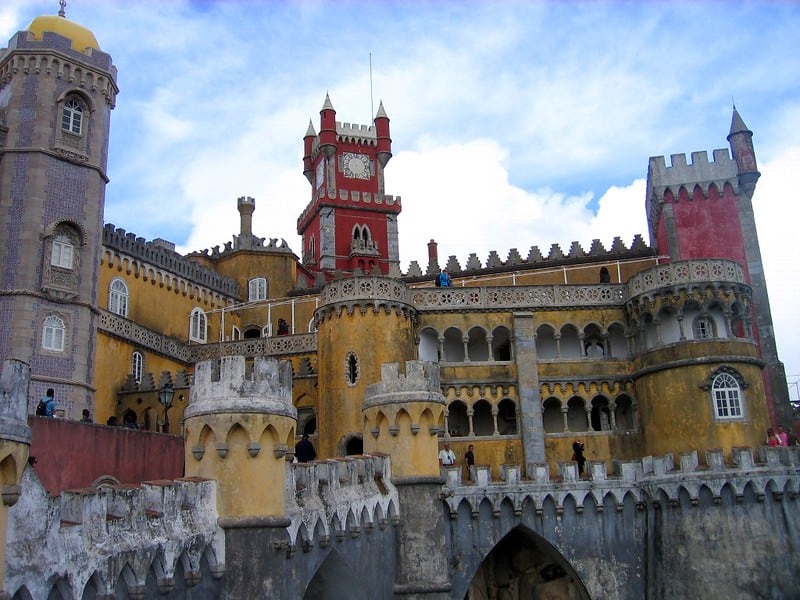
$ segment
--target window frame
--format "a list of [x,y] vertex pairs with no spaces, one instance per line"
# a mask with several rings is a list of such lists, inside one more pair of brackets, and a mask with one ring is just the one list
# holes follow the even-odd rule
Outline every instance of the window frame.
[[208,321],[205,313],[201,308],[197,307],[191,311],[190,317],[189,340],[194,342],[203,343],[207,343]]
[[80,136],[83,134],[83,123],[84,107],[82,103],[74,97],[70,97],[65,100],[62,110],[61,121],[61,130],[73,135]]
[[59,232],[53,237],[50,255],[50,265],[62,269],[72,270],[74,265],[75,245],[69,235],[64,232]]
[[[109,285],[109,291],[108,310],[115,314],[126,318],[128,317],[129,297],[129,291],[126,282],[120,278],[114,278]],[[116,284],[121,285],[124,290],[114,289]]]
[[46,315],[42,323],[42,341],[41,346],[43,350],[51,352],[64,352],[66,336],[66,325],[63,319],[56,315]]
[[144,354],[137,350],[132,353],[131,362],[131,373],[135,382],[139,385],[142,381],[144,373]]
[[268,296],[268,282],[266,277],[255,277],[248,280],[248,301],[253,302],[267,300]]
[[710,386],[711,399],[713,404],[714,414],[716,420],[727,421],[745,418],[744,409],[744,399],[742,386],[738,380],[730,373],[724,371],[715,374],[712,378]]
[[716,336],[716,324],[713,318],[707,314],[701,314],[696,317],[693,322],[692,327],[693,338],[696,340],[705,340],[714,339]]

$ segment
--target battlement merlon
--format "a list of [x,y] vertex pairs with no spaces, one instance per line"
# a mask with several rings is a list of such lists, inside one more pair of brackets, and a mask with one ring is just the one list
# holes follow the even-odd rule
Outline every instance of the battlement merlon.
[[735,160],[731,157],[728,149],[715,149],[713,153],[713,161],[708,161],[708,155],[706,151],[692,152],[691,157],[691,164],[687,164],[686,154],[675,154],[670,157],[671,165],[667,167],[664,156],[651,157],[649,162],[647,188],[649,197],[663,198],[665,191],[669,188],[675,196],[682,185],[691,191],[698,184],[706,195],[712,182],[721,191],[726,183],[730,183],[738,193],[738,168]]
[[436,363],[424,361],[406,361],[405,366],[405,374],[399,373],[399,363],[385,363],[381,365],[381,381],[367,387],[365,397],[364,408],[393,403],[414,402],[425,402],[445,405],[445,399],[441,392],[441,386],[439,369]]
[[228,356],[220,359],[217,367],[217,361],[213,360],[200,362],[196,365],[194,380],[190,395],[190,403],[185,412],[185,418],[206,414],[221,413],[250,413],[282,415],[296,420],[297,412],[292,403],[292,369],[290,361],[281,361],[267,357],[256,357],[253,362],[252,370],[248,369],[245,356]]

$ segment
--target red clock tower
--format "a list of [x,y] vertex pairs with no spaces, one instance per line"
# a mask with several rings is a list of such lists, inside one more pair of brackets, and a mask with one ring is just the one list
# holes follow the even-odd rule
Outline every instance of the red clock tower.
[[330,275],[334,271],[399,275],[399,256],[397,218],[401,210],[400,198],[384,194],[384,169],[392,155],[389,120],[381,102],[372,126],[337,122],[335,110],[327,94],[320,115],[320,129],[317,135],[311,122],[304,137],[304,173],[312,187],[311,200],[297,221],[298,234],[302,237],[302,263],[311,273]]

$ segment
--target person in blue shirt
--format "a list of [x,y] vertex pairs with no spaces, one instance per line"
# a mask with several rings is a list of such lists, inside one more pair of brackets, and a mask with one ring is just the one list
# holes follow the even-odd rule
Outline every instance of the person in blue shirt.
[[452,281],[449,275],[446,270],[447,269],[442,269],[438,277],[439,279],[439,287],[448,287],[452,286]]
[[52,418],[55,414],[56,404],[54,397],[54,388],[49,388],[46,393],[45,397],[42,399],[45,404],[45,416]]

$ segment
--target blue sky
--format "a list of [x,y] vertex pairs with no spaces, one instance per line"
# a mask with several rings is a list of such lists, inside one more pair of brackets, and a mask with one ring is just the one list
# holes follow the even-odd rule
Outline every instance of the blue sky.
[[[595,237],[608,246],[616,235],[628,245],[638,232],[648,239],[644,213],[644,181],[649,157],[726,147],[733,100],[753,134],[762,177],[754,201],[778,342],[795,398],[800,377],[800,346],[790,337],[800,329],[800,318],[792,306],[800,288],[796,245],[800,162],[800,5],[796,2],[348,2],[214,2],[69,0],[66,16],[92,30],[119,70],[120,93],[113,116],[105,220],[148,239],[163,237],[185,252],[223,244],[238,232],[237,196],[255,196],[254,233],[284,239],[299,253],[296,218],[310,198],[310,187],[302,173],[302,137],[311,118],[315,126],[327,91],[341,121],[368,124],[381,99],[391,120],[394,156],[386,171],[386,192],[404,198],[400,226],[402,269],[413,259],[426,266],[428,239],[437,239],[440,258],[455,255],[463,266],[471,252],[484,261],[492,249],[505,259],[512,247],[525,256],[534,244],[546,252],[555,241],[566,250],[574,239],[588,249]],[[4,43],[38,14],[56,14],[58,1],[20,0],[0,6],[0,39]]]

